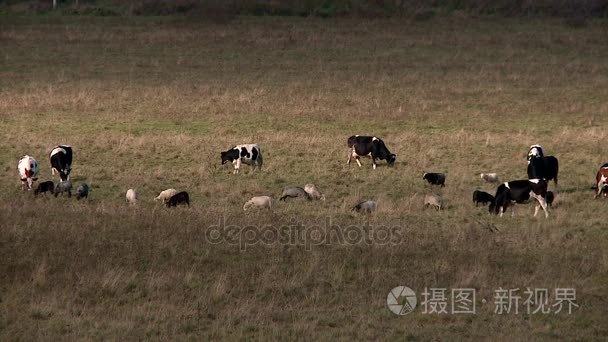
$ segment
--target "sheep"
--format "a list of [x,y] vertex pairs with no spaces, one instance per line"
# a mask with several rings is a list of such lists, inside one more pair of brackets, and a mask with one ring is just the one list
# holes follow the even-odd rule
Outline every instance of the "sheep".
[[160,193],[156,198],[155,196],[155,201],[161,200],[164,203],[168,200],[173,196],[177,194],[177,192],[175,189],[171,188],[160,192]]
[[265,208],[271,210],[273,205],[273,202],[271,197],[267,196],[255,196],[257,197],[253,197],[243,205],[243,210],[246,211],[250,208],[253,207],[262,209]]
[[68,197],[71,197],[72,183],[71,181],[67,180],[65,181],[61,181],[57,184],[55,188],[54,195],[56,198],[60,193],[63,197],[63,193],[67,193]]
[[443,207],[443,202],[441,197],[437,195],[433,194],[426,194],[424,200],[424,206],[430,206],[435,208],[440,211]]
[[312,198],[310,196],[303,188],[299,187],[285,187],[283,190],[282,195],[280,198],[281,201],[286,199],[287,198],[297,198],[309,200]]
[[187,192],[183,191],[181,192],[176,194],[170,197],[165,203],[165,204],[167,208],[171,207],[175,207],[180,204],[184,204],[185,203],[188,207],[190,206],[189,201],[189,195]]
[[78,200],[80,200],[82,198],[88,198],[89,186],[85,183],[83,183],[77,188],[76,193],[77,191],[76,198]]
[[126,193],[126,202],[132,205],[136,204],[138,199],[136,198],[138,197],[136,191],[133,189],[129,189]]
[[39,195],[37,194],[49,192],[52,194],[54,194],[55,186],[53,182],[51,181],[47,181],[39,183],[35,191],[34,190],[34,195]]
[[481,173],[480,176],[481,179],[488,183],[496,183],[500,180],[499,179],[496,173]]
[[443,188],[445,186],[446,176],[447,178],[446,174],[442,173],[428,173],[424,172],[423,175],[423,180],[426,180],[429,184],[434,185],[439,185]]
[[551,207],[552,207],[552,203],[554,202],[555,196],[553,192],[554,191],[547,191],[545,198],[548,206]]
[[308,194],[311,199],[318,200],[325,200],[325,195],[321,193],[317,186],[315,184],[309,183],[304,186],[304,191]]
[[352,207],[351,211],[364,212],[370,213],[377,210],[378,204],[376,201],[371,200],[367,200],[359,203]]
[[477,207],[479,203],[485,204],[494,202],[495,199],[494,196],[486,192],[485,192],[477,190],[473,192],[473,201]]

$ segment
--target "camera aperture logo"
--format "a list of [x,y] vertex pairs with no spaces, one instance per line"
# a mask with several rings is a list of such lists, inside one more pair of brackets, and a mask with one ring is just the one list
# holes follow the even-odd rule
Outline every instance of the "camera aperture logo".
[[387,305],[390,311],[397,315],[404,315],[408,314],[414,310],[417,304],[417,298],[415,292],[411,289],[407,287],[403,286],[399,286],[394,288],[388,293],[387,300]]

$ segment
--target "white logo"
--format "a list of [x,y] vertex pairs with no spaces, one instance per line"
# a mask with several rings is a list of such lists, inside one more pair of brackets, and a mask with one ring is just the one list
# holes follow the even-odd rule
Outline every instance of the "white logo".
[[387,305],[390,311],[398,315],[405,315],[413,311],[417,304],[417,300],[415,292],[411,289],[407,287],[403,286],[399,286],[394,288],[388,293],[387,300]]

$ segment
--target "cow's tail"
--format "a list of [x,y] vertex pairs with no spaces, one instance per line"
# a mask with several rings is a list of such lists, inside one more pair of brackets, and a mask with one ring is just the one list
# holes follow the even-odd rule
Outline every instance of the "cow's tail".
[[262,170],[263,163],[263,159],[261,151],[260,151],[257,157],[257,161],[255,162],[257,162],[258,170]]

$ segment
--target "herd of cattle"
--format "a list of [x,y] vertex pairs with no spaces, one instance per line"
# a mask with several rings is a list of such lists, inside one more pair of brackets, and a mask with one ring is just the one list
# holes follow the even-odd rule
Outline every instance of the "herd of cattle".
[[[502,215],[510,206],[513,216],[515,203],[527,203],[531,198],[537,202],[534,217],[542,207],[545,217],[549,217],[547,208],[553,202],[554,196],[553,192],[548,190],[548,181],[553,180],[557,186],[559,167],[558,159],[553,156],[545,156],[541,145],[531,145],[527,155],[527,169],[528,179],[514,180],[502,183],[497,188],[495,195],[477,190],[473,192],[473,203],[477,204],[489,205],[489,213]],[[71,147],[66,145],[58,145],[51,150],[49,157],[52,175],[59,174],[60,182],[47,181],[39,183],[34,191],[34,195],[48,192],[56,197],[65,194],[70,198],[72,193],[72,183],[69,179],[72,165],[73,151]],[[377,160],[385,160],[389,166],[393,166],[396,160],[396,155],[390,152],[382,140],[374,136],[363,136],[355,135],[348,138],[347,143],[349,150],[347,165],[353,158],[361,168],[360,157],[370,157],[375,170],[377,166]],[[263,163],[262,151],[258,144],[244,144],[235,146],[227,151],[221,153],[221,164],[231,162],[234,167],[234,174],[238,173],[242,164],[248,165],[261,170]],[[23,190],[32,190],[34,181],[38,179],[39,168],[37,160],[26,154],[18,161],[18,170]],[[303,187],[284,187],[280,200],[291,198],[300,198],[310,200],[326,200],[315,184],[307,184]],[[161,192],[155,199],[163,201],[167,207],[174,207],[181,204],[190,205],[189,195],[186,191],[178,192],[174,189],[168,189]],[[604,163],[596,174],[595,197],[601,196],[608,197],[608,163]],[[268,196],[255,196],[245,203],[242,209],[257,208],[272,208],[272,198]],[[445,186],[446,178],[445,173],[424,173],[422,178],[432,185]],[[379,204],[372,199],[355,204],[351,210],[363,212],[374,212]],[[424,204],[439,209],[443,207],[441,197],[433,193],[425,195]],[[77,200],[88,197],[89,187],[86,183],[81,183],[76,190]],[[489,183],[498,183],[499,179],[496,173],[481,173],[480,178]],[[137,204],[138,196],[134,189],[129,189],[126,194],[127,203]]]

